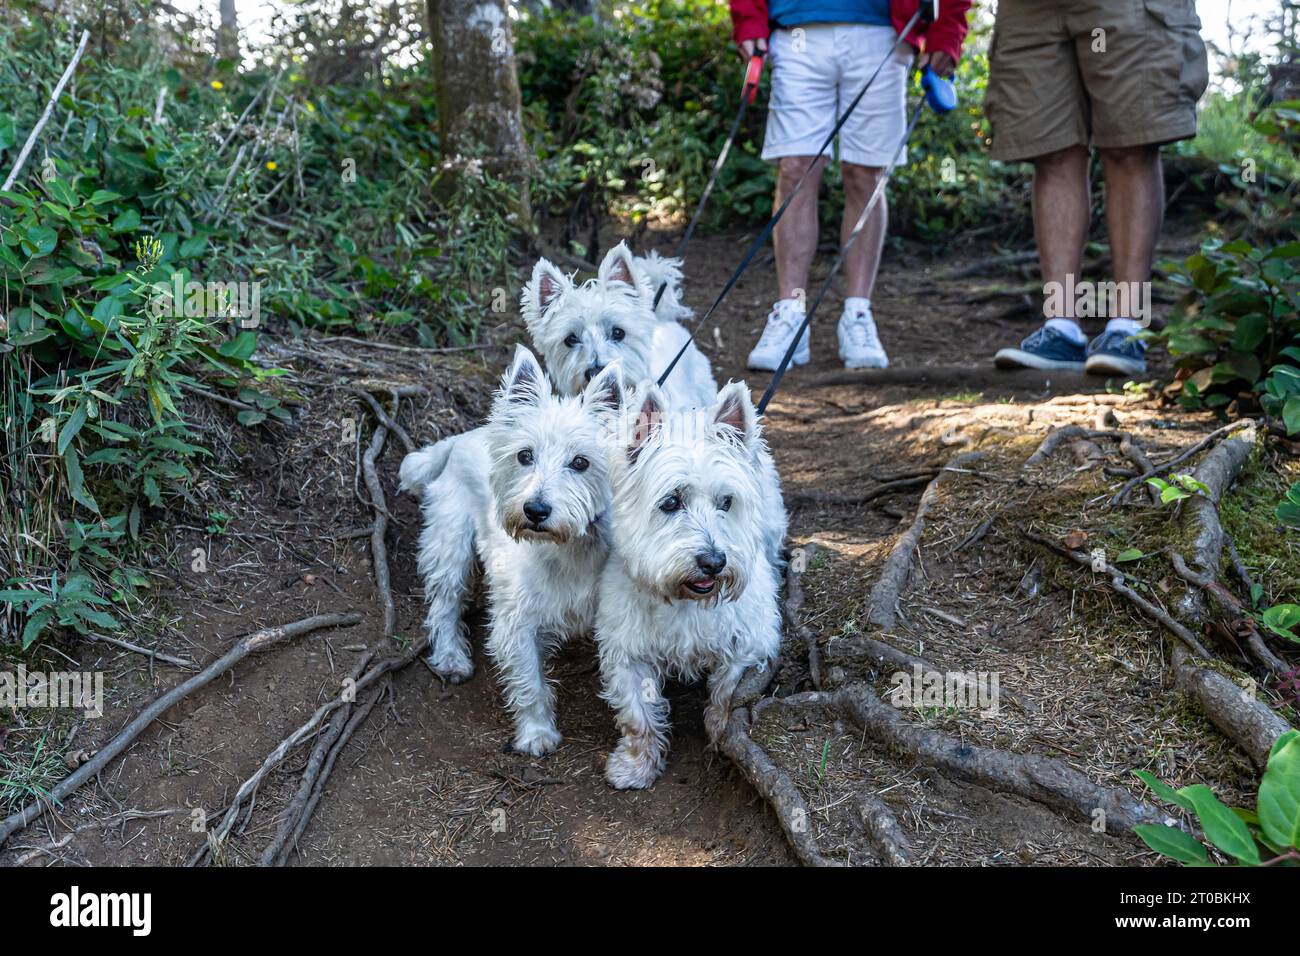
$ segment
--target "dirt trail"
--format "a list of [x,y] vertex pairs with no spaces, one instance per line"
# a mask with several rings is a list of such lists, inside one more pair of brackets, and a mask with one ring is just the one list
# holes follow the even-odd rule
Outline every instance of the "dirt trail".
[[[411,666],[394,679],[392,699],[376,711],[344,753],[293,862],[307,864],[789,864],[793,858],[771,812],[726,760],[704,749],[701,688],[669,686],[674,732],[669,770],[648,793],[612,793],[601,779],[602,760],[616,739],[611,715],[598,697],[593,648],[573,646],[555,663],[563,744],[557,754],[537,761],[508,751],[509,727],[476,633],[477,673],[466,685],[445,688],[422,666]],[[62,817],[71,824],[128,809],[201,808],[213,814],[280,740],[336,689],[359,649],[375,641],[380,625],[364,539],[344,536],[370,519],[352,496],[352,450],[332,437],[343,414],[365,419],[361,408],[332,392],[333,406],[288,445],[244,450],[250,460],[224,534],[196,526],[175,528],[166,599],[174,614],[138,640],[206,662],[240,633],[321,610],[359,609],[367,616],[359,627],[306,639],[245,664],[170,713],[93,787],[73,798]],[[913,403],[922,417],[931,399],[992,402],[1104,389],[1108,383],[1079,376],[999,375],[988,360],[995,348],[1022,338],[1034,321],[1015,298],[980,296],[979,289],[1007,283],[1006,276],[943,281],[936,264],[907,252],[890,252],[874,298],[881,335],[897,373],[842,375],[832,328],[841,300],[833,298],[813,330],[812,365],[793,371],[769,412],[768,431],[789,502],[860,489],[868,477],[936,458],[935,436],[903,417],[864,426],[863,415],[881,406]],[[915,507],[919,486],[876,508],[792,507],[792,539],[833,543],[852,560],[840,567],[846,604],[810,592],[810,607],[822,627],[838,629],[869,588],[870,562]],[[1042,833],[1062,829],[1038,808],[971,788],[949,802],[986,834],[975,859],[982,862],[1118,861],[1133,849],[1088,838],[1086,827],[1062,838],[1075,852],[1033,850]],[[189,814],[85,833],[41,860],[122,864],[183,862],[200,843]],[[770,304],[775,283],[770,266],[758,266],[739,284],[716,323],[700,337],[720,379],[747,377],[742,364]],[[469,426],[485,406],[485,391],[506,351],[479,352],[467,364],[482,376],[442,391],[403,416],[420,443]],[[110,674],[110,715],[82,730],[79,746],[107,738],[141,702],[179,678],[161,666],[153,677],[139,657],[91,649],[82,666],[105,666]],[[420,517],[413,500],[389,498],[397,523],[389,543],[400,636],[417,635],[425,611],[413,562]],[[731,268],[741,237],[697,238],[687,262],[686,301],[702,311]],[[274,833],[274,815],[298,782],[283,773],[268,780],[236,849],[254,858]],[[41,845],[66,832],[42,822],[13,842],[22,846]],[[391,441],[380,464],[388,488],[393,488],[401,449]],[[189,572],[194,547],[204,548],[208,573]],[[950,649],[960,659],[972,653],[958,633]],[[947,785],[938,782],[929,798],[941,807]],[[909,382],[904,370],[943,369]],[[783,669],[777,680],[799,680],[798,667]],[[757,393],[768,376],[748,375]]]

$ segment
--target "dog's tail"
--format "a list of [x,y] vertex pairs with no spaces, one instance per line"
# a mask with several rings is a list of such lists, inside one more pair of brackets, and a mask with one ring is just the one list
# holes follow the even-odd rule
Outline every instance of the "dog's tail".
[[457,435],[453,436],[408,454],[403,458],[399,470],[399,489],[403,491],[417,491],[440,476],[448,461]]
[[693,311],[681,303],[682,260],[678,258],[661,256],[657,251],[651,250],[643,257],[639,257],[636,262],[649,285],[649,293],[652,297],[657,294],[661,285],[666,287],[655,310],[656,318],[662,321],[679,321],[693,317]]

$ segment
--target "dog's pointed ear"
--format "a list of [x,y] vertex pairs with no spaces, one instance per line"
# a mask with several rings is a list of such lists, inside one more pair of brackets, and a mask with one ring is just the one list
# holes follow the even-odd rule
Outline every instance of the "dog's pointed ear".
[[537,359],[531,351],[522,345],[518,345],[510,366],[503,376],[497,402],[507,407],[525,405],[536,405],[551,393],[550,384]]
[[713,417],[715,423],[732,430],[742,443],[747,446],[751,445],[757,435],[757,418],[748,386],[742,381],[729,383],[719,391]]
[[613,282],[623,283],[633,289],[637,288],[638,283],[635,278],[632,254],[625,241],[620,243],[607,252],[598,270],[598,278],[602,284]]
[[659,428],[663,426],[666,410],[666,402],[657,385],[650,383],[640,389],[631,406],[635,410],[627,420],[629,427],[626,452],[629,464],[635,464],[643,449]]
[[604,368],[585,388],[583,394],[584,405],[598,415],[609,415],[619,412],[624,402],[624,388],[621,363],[613,362]]
[[532,332],[544,321],[547,311],[562,294],[573,287],[572,280],[547,259],[542,258],[535,264],[531,279],[524,287],[521,297],[521,311],[528,329]]

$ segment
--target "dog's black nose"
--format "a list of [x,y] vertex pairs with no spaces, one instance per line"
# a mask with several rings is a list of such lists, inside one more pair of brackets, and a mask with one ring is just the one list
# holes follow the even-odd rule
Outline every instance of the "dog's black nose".
[[538,525],[542,524],[550,514],[552,510],[548,504],[538,501],[530,501],[524,504],[523,509],[524,513],[531,523]]
[[698,568],[708,576],[715,576],[726,567],[726,558],[725,554],[715,549],[710,550],[698,553],[695,560]]
[[585,370],[585,380],[589,382],[604,369],[604,365],[592,365]]

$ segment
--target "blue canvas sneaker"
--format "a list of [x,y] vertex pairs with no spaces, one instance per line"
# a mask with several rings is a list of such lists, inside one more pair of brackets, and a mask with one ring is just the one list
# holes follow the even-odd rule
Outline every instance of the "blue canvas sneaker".
[[994,362],[998,368],[1007,369],[1023,368],[1040,369],[1084,370],[1087,357],[1087,344],[1075,341],[1055,329],[1043,326],[1024,339],[1019,348],[1004,348],[995,353]]
[[1094,374],[1132,376],[1144,374],[1146,370],[1145,354],[1146,344],[1130,332],[1120,329],[1104,331],[1088,345],[1085,371]]

